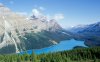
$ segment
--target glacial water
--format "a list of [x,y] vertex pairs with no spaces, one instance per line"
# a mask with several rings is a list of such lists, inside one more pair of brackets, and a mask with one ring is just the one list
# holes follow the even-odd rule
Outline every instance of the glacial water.
[[[34,51],[33,49],[34,53],[38,54],[45,53],[54,52],[61,51],[74,49],[72,48],[76,46],[81,46],[86,47],[84,43],[84,41],[79,41],[72,39],[70,40],[68,40],[62,41],[58,44],[48,47],[40,49],[35,49]],[[32,52],[32,50],[28,50],[27,53],[29,54],[33,53]],[[23,53],[23,52],[22,51],[22,53]]]

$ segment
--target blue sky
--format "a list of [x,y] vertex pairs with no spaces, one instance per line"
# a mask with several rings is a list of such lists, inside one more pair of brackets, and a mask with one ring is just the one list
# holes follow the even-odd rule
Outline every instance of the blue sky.
[[55,17],[59,19],[60,20],[57,20],[59,24],[61,24],[62,27],[66,28],[68,27],[77,25],[82,24],[89,24],[93,23],[98,22],[100,21],[100,0],[0,0],[0,3],[3,3],[4,4],[11,9],[16,12],[21,12],[29,14],[32,14],[32,10],[35,9],[37,9],[44,14],[52,18]]

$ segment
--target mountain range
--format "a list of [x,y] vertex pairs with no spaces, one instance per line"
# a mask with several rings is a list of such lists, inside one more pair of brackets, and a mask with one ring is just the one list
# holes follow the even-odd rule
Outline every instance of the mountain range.
[[70,31],[72,34],[73,38],[74,38],[78,40],[84,40],[86,45],[89,46],[100,46],[100,22],[96,22],[98,23],[95,23],[87,25],[80,25],[73,27],[67,30]]
[[95,24],[83,25],[79,25],[66,30],[67,29],[62,28],[57,22],[55,19],[51,19],[49,20],[46,16],[42,15],[38,15],[38,16],[35,14],[31,15],[33,16],[27,17],[28,16],[18,14],[2,4],[0,4],[0,54],[5,54],[16,53],[20,53],[18,52],[34,49],[38,49],[46,47],[57,44],[61,41],[64,40],[74,39],[77,40],[81,40],[85,41],[85,45],[90,46],[88,47],[96,46],[100,46],[100,22],[94,23]]
[[39,49],[45,47],[46,47],[59,43],[61,40],[70,39],[70,35],[68,34],[63,33],[65,32],[67,33],[56,21],[55,19],[52,19],[48,21],[48,19],[44,16],[39,16],[37,17],[34,13],[31,17],[27,18],[27,16],[25,16],[18,14],[14,12],[10,9],[2,4],[0,4],[0,53],[3,54],[18,53],[22,51],[33,49]]

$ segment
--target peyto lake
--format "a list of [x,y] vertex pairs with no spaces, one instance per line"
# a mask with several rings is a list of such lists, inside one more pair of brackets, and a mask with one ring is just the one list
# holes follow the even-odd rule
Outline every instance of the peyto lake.
[[[68,40],[62,41],[58,44],[48,47],[40,49],[37,49],[33,50],[36,54],[46,53],[53,52],[61,51],[65,50],[69,50],[73,49],[73,47],[77,46],[81,46],[86,47],[84,43],[84,41],[79,41],[72,39],[70,40]],[[29,50],[28,49],[27,53],[31,54],[32,52],[32,50]],[[21,54],[23,53],[22,51]]]

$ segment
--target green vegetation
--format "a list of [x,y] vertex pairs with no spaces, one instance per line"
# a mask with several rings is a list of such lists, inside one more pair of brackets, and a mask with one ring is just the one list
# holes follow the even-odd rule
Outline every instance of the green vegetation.
[[22,55],[20,54],[14,54],[4,55],[0,55],[0,62],[100,62],[100,47],[93,47],[91,48],[79,48],[67,51],[60,52],[48,53],[37,55],[33,53],[30,55],[26,53]]
[[[26,49],[25,50],[33,49],[38,48],[36,49],[42,48],[46,46],[46,47],[49,46],[53,45],[52,42],[48,41],[50,40],[46,35],[45,37],[44,33],[40,32],[36,33],[32,32],[30,33],[25,33],[24,37],[19,36],[19,38],[21,41],[23,45],[22,47],[25,46]],[[23,48],[21,48],[21,49],[22,49]]]
[[[20,49],[24,50],[37,49],[43,48],[46,47],[53,45],[54,45],[54,43],[50,41],[52,40],[57,42],[57,43],[63,40],[69,39],[69,36],[67,36],[64,34],[63,34],[56,32],[52,32],[44,31],[43,29],[43,31],[35,33],[33,32],[28,32],[30,33],[25,32],[24,36],[22,36],[18,35],[21,42],[21,43],[18,48],[19,48],[20,52],[21,50]],[[17,34],[19,34],[18,31],[19,30],[16,30]],[[23,47],[24,47],[24,48],[23,49]]]

